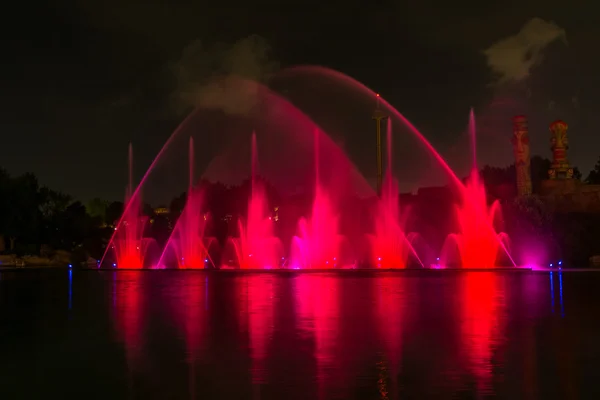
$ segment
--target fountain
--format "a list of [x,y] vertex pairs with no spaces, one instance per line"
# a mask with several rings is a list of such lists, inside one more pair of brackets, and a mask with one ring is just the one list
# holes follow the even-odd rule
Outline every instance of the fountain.
[[501,210],[499,202],[495,201],[488,208],[485,186],[481,180],[476,166],[475,131],[475,121],[473,112],[471,109],[469,124],[469,132],[472,142],[473,160],[474,166],[471,174],[466,183],[462,192],[461,205],[457,207],[456,211],[459,233],[453,233],[448,236],[442,249],[440,260],[440,266],[454,266],[459,264],[464,268],[493,268],[497,266],[497,258],[504,252],[510,259],[508,236],[502,232],[498,233],[495,229],[495,223],[501,221]]
[[291,260],[291,267],[295,269],[304,268],[312,269],[333,268],[344,265],[348,260],[342,259],[340,254],[345,238],[338,233],[339,218],[334,211],[330,198],[321,185],[319,181],[319,133],[316,129],[314,133],[315,143],[315,191],[311,215],[309,219],[302,217],[298,223],[299,235],[292,238]]
[[[124,206],[124,212],[119,222],[115,228],[112,239],[108,247],[112,251],[114,258],[111,266],[122,269],[141,269],[149,266],[149,256],[150,250],[156,249],[156,240],[144,237],[144,231],[148,221],[148,217],[142,215],[141,208],[142,205],[140,196],[133,192],[133,186],[132,170],[133,164],[133,153],[132,146],[130,143],[128,152],[129,164],[129,182],[126,190],[126,194]],[[103,266],[104,258],[99,266]]]
[[270,269],[279,267],[283,258],[283,249],[280,240],[273,234],[273,220],[268,214],[268,202],[264,188],[257,178],[258,166],[258,159],[256,135],[253,131],[252,138],[252,156],[251,189],[246,222],[238,219],[239,238],[228,238],[224,254],[223,267],[228,269],[234,266],[228,265],[233,251],[234,259],[240,269]]
[[497,233],[494,228],[495,222],[500,220],[500,204],[496,200],[488,207],[484,185],[481,181],[477,170],[474,170],[467,182],[465,188],[466,196],[456,210],[459,232],[449,234],[442,249],[440,260],[440,266],[455,266],[459,264],[464,268],[493,268],[497,266],[497,259],[502,251],[508,253],[508,237],[504,232]]
[[417,237],[416,233],[405,234],[405,229],[407,213],[401,215],[399,207],[399,193],[397,184],[393,179],[391,169],[392,165],[391,146],[391,140],[392,130],[391,119],[387,118],[387,167],[380,198],[377,204],[377,212],[375,220],[375,234],[367,236],[371,247],[371,265],[384,269],[399,268],[406,268],[409,256],[413,255],[419,264],[423,265],[413,246],[413,242]]
[[194,186],[194,141],[190,136],[189,143],[189,181],[186,202],[185,206],[167,243],[159,260],[158,265],[160,268],[164,268],[165,263],[174,258],[179,269],[199,269],[214,265],[209,251],[213,246],[217,246],[217,240],[213,237],[207,237],[205,233],[209,218],[209,214],[203,211],[203,194],[200,188]]
[[[257,109],[265,114],[251,115],[256,120],[263,119],[269,122],[267,131],[281,133],[285,127],[281,121],[293,121],[292,133],[288,137],[298,141],[294,156],[278,151],[285,142],[278,142],[283,135],[269,137],[269,151],[276,153],[272,160],[267,157],[267,172],[278,171],[276,178],[304,180],[298,187],[305,193],[313,184],[310,174],[310,158],[304,157],[311,144],[305,135],[310,131],[314,135],[314,189],[311,209],[308,217],[301,217],[300,206],[293,216],[285,221],[288,229],[284,231],[282,226],[277,230],[286,238],[292,235],[288,262],[281,239],[275,233],[275,221],[271,218],[265,186],[258,177],[258,159],[256,133],[252,133],[251,150],[251,166],[250,191],[246,216],[237,221],[237,237],[225,238],[220,268],[265,269],[284,267],[295,269],[343,268],[356,266],[355,253],[366,233],[370,266],[385,269],[405,268],[409,265],[422,265],[424,253],[415,251],[415,239],[422,240],[421,236],[407,231],[408,208],[400,208],[398,186],[392,175],[391,136],[392,119],[387,117],[387,166],[375,210],[373,226],[362,227],[361,221],[347,225],[346,209],[341,209],[344,193],[358,194],[357,186],[352,187],[354,192],[346,191],[354,182],[355,168],[338,146],[326,135],[322,135],[316,124],[290,103],[261,86],[256,86],[266,105]],[[460,204],[457,208],[458,230],[447,237],[443,246],[438,266],[460,265],[465,268],[491,268],[497,265],[499,256],[506,254],[509,259],[507,235],[496,232],[495,225],[500,219],[500,205],[496,202],[488,206],[484,186],[477,173],[475,155],[475,126],[472,112],[469,128],[473,144],[473,173],[464,184],[434,148],[401,114],[363,85],[340,73],[322,68],[308,67],[302,71],[309,71],[347,83],[379,101],[387,114],[397,119],[413,133],[448,174],[459,195]],[[210,250],[218,241],[205,237],[208,219],[203,190],[194,186],[193,172],[194,162],[193,139],[190,137],[190,171],[186,205],[159,259],[158,268],[174,265],[181,269],[204,268],[213,264]],[[133,190],[131,174],[132,155],[130,146],[130,174],[125,210],[109,245],[115,255],[114,267],[139,269],[149,266],[148,249],[152,242],[143,236],[147,218],[141,216],[140,186]],[[169,139],[157,157],[162,154],[180,128]],[[227,168],[228,164],[219,164],[225,175],[233,168]],[[378,158],[378,184],[380,180],[380,162]],[[321,145],[328,146],[319,154]]]

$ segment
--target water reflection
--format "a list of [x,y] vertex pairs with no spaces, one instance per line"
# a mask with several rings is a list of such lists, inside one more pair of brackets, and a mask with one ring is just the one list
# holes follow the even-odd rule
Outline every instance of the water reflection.
[[490,393],[492,388],[493,365],[492,360],[494,350],[502,345],[504,340],[504,327],[502,323],[505,319],[504,314],[506,305],[504,287],[505,280],[493,273],[483,272],[471,272],[463,275],[461,291],[460,293],[462,310],[461,325],[461,336],[463,340],[462,346],[466,354],[467,366],[475,378],[478,393]]
[[316,363],[316,375],[318,399],[328,398],[324,384],[335,385],[336,377],[332,372],[337,369],[336,360],[336,345],[339,335],[339,296],[338,291],[339,279],[330,275],[320,275],[306,274],[297,276],[294,281],[295,286],[296,312],[298,316],[300,330],[306,335],[314,337],[314,355]]
[[196,372],[196,366],[199,360],[203,359],[203,351],[206,345],[208,324],[208,281],[209,277],[196,271],[190,271],[187,275],[181,275],[176,277],[175,286],[179,289],[175,292],[168,292],[168,300],[170,300],[170,311],[174,318],[177,327],[182,334],[184,339],[186,354],[185,360],[189,367],[188,382],[188,387],[190,398],[196,398]]
[[207,311],[208,307],[208,277],[203,274],[198,274],[193,271],[188,274],[177,277],[177,291],[169,295],[169,299],[171,304],[170,310],[177,324],[178,329],[183,333],[186,349],[186,361],[192,365],[195,361],[202,358],[201,350],[205,344],[208,319]]
[[240,297],[242,301],[241,313],[243,322],[247,329],[251,362],[251,367],[252,383],[257,384],[266,383],[268,379],[265,361],[268,356],[269,345],[273,335],[274,321],[274,277],[271,275],[257,274],[259,275],[245,275],[239,282],[242,295]]
[[72,299],[73,279],[73,273],[72,269],[69,269],[68,272],[68,310],[71,310],[72,308]]
[[134,368],[136,364],[140,361],[142,344],[144,338],[142,325],[143,321],[142,292],[143,287],[142,280],[143,272],[137,271],[119,271],[119,273],[113,275],[115,279],[114,284],[113,300],[115,305],[115,319],[118,339],[124,344],[127,360],[129,368]]
[[[563,396],[575,398],[581,377],[576,370],[582,350],[589,356],[585,363],[600,361],[590,349],[597,349],[594,333],[600,333],[600,324],[589,318],[581,318],[584,312],[600,309],[594,290],[572,290],[577,275],[554,272],[548,288],[548,274],[473,272],[439,275],[406,272],[394,274],[371,273],[343,276],[335,273],[285,274],[246,274],[194,271],[184,273],[121,271],[102,275],[107,281],[100,287],[112,296],[103,307],[85,291],[87,277],[75,276],[75,313],[90,309],[90,302],[109,310],[115,327],[120,364],[101,367],[121,375],[124,348],[127,362],[129,391],[141,398],[306,399],[352,398],[359,399],[434,398],[480,398],[493,395],[502,398],[551,399]],[[60,312],[63,316],[67,297],[72,308],[73,276],[69,274],[69,292],[64,290],[64,272],[60,273]],[[585,289],[586,278],[579,278],[579,289]],[[69,324],[68,329],[77,329],[79,324]],[[566,292],[570,302],[563,302]]]
[[554,295],[554,289],[553,272],[551,272],[549,273],[550,279],[550,289],[551,301],[552,313],[554,313],[555,304]]
[[558,273],[559,279],[559,293],[560,301],[561,317],[564,317],[564,313],[565,313],[564,309],[563,290],[563,282],[562,278],[563,276],[562,272],[560,272]]
[[398,390],[396,378],[399,372],[400,360],[402,356],[403,332],[406,323],[408,310],[405,291],[406,289],[406,280],[401,277],[385,275],[373,279],[377,301],[377,328],[384,344],[384,353],[386,362],[382,361],[378,363],[380,373],[378,382],[378,386],[381,399],[396,398]]

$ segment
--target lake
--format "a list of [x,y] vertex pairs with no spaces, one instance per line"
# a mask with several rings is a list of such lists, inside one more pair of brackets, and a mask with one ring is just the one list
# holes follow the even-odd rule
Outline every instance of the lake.
[[242,273],[230,271],[23,271],[0,271],[0,395],[2,399],[341,399],[453,398],[558,399],[600,399],[600,272],[509,272],[411,271],[393,272],[345,271],[326,273]]

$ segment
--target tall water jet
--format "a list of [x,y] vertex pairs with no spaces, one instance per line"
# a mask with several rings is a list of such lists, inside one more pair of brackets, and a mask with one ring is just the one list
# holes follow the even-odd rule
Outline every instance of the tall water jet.
[[128,151],[128,184],[125,197],[124,212],[119,223],[115,228],[112,240],[109,247],[113,250],[114,258],[113,267],[131,269],[141,269],[147,266],[147,255],[151,246],[155,244],[155,240],[148,238],[144,238],[144,232],[149,217],[142,215],[142,205],[140,196],[134,194],[133,185],[133,152],[131,142]]
[[411,243],[416,237],[415,233],[405,234],[405,230],[407,213],[401,214],[400,210],[398,186],[392,176],[392,156],[391,152],[392,136],[392,126],[391,119],[388,119],[386,136],[387,142],[387,165],[380,197],[377,204],[377,211],[375,219],[375,234],[368,236],[371,247],[371,263],[378,268],[405,268],[409,257],[411,253],[421,266],[423,266]]
[[191,136],[189,142],[189,179],[186,202],[184,208],[168,241],[159,262],[159,266],[162,267],[174,257],[178,268],[183,269],[201,269],[213,264],[211,258],[209,250],[217,244],[216,239],[205,235],[209,215],[203,211],[203,194],[202,190],[194,185],[194,142]]
[[314,136],[315,140],[315,192],[310,219],[300,218],[298,225],[299,235],[292,238],[292,268],[333,268],[347,261],[341,258],[340,252],[344,239],[338,232],[339,226],[339,216],[334,212],[330,197],[321,186],[319,178],[319,132],[315,130]]
[[283,249],[280,241],[274,234],[273,220],[269,215],[268,202],[265,190],[258,178],[258,157],[256,137],[256,133],[253,131],[251,151],[252,155],[251,168],[251,190],[246,221],[238,220],[239,238],[229,238],[226,247],[225,256],[233,250],[239,269],[267,269],[279,267],[283,258]]
[[[492,268],[497,266],[497,259],[504,252],[510,259],[508,237],[504,232],[497,233],[495,225],[501,221],[501,208],[497,200],[488,206],[485,187],[479,175],[474,151],[473,156],[474,165],[470,176],[469,176],[462,192],[461,204],[456,208],[456,214],[458,225],[458,233],[449,235],[443,247],[441,264],[446,266],[460,264],[464,268]],[[475,121],[473,112],[471,109],[469,124],[469,132],[473,146],[475,143]],[[454,249],[455,257],[451,257]]]

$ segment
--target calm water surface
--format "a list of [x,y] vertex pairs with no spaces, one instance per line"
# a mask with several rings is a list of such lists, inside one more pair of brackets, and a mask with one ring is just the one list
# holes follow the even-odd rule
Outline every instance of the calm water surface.
[[600,399],[600,273],[467,272],[339,273],[283,274],[186,271],[106,272],[86,271],[0,272],[0,395],[2,399],[392,399],[458,398],[557,399]]

